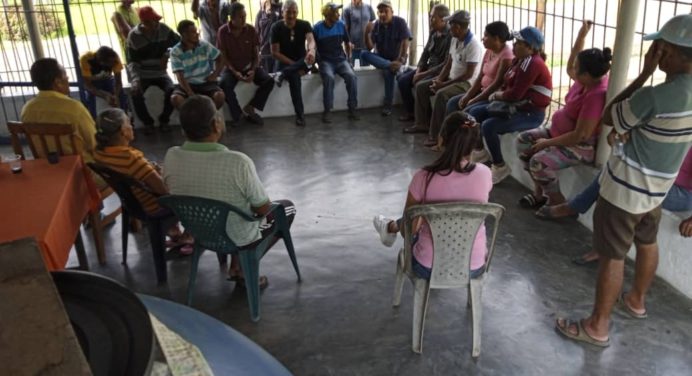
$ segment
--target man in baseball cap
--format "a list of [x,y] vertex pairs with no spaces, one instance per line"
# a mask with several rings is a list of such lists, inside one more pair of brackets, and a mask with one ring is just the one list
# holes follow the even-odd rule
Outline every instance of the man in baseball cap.
[[[343,6],[343,5],[332,3],[334,2],[329,2],[322,6],[321,11],[323,17],[326,17],[336,11],[338,13],[338,12]],[[337,15],[338,18],[338,14]]]
[[139,7],[138,15],[141,22],[129,33],[126,45],[126,51],[128,58],[128,69],[130,78],[132,102],[137,116],[145,126],[144,133],[149,134],[154,132],[154,120],[147,109],[144,94],[150,86],[158,86],[164,93],[163,110],[158,119],[160,130],[166,132],[171,130],[168,124],[173,107],[169,99],[174,89],[174,85],[167,71],[168,50],[174,46],[180,41],[180,37],[166,25],[160,22],[162,17],[150,6]]
[[[657,234],[661,215],[661,203],[672,186],[687,152],[692,144],[692,134],[689,130],[692,110],[692,15],[684,14],[672,18],[658,31],[643,38],[654,41],[645,55],[641,73],[631,84],[613,99],[603,112],[602,123],[614,126],[607,140],[612,144],[616,137],[624,141],[622,151],[611,155],[600,177],[600,190],[593,217],[593,245],[600,255],[594,308],[590,316],[581,320],[557,318],[556,329],[567,338],[601,347],[610,345],[609,334],[610,315],[614,308],[635,319],[647,318],[646,294],[654,278],[658,262]],[[636,269],[630,290],[622,292],[625,257],[633,243],[636,248]],[[665,81],[655,86],[645,86],[657,68],[666,74]]]
[[138,15],[141,22],[152,21],[159,21],[163,18],[150,6],[144,6],[138,9]]

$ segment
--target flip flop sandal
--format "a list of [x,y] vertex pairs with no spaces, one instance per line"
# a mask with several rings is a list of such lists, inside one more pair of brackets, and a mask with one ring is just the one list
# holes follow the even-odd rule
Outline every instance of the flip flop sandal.
[[551,206],[543,205],[534,213],[537,218],[544,220],[550,220],[573,219],[577,219],[580,214],[574,214],[566,216],[560,216],[560,217],[553,215],[550,210]]
[[533,194],[529,193],[522,197],[519,201],[520,206],[524,208],[533,209],[537,209],[543,207],[547,202],[547,197],[541,197],[540,199],[536,198]]
[[[556,321],[555,327],[558,332],[567,338],[573,340],[577,342],[582,342],[599,347],[605,348],[611,344],[609,339],[603,341],[595,339],[588,334],[585,330],[583,326],[583,320],[575,321],[568,319],[562,318],[558,318]],[[570,325],[576,325],[577,333],[575,334],[569,331]],[[564,326],[560,326],[560,320],[564,321]]]
[[581,266],[583,266],[598,262],[598,258],[588,260],[583,257],[583,254],[579,256],[574,257],[570,260],[575,264]]
[[647,319],[648,315],[646,311],[643,313],[639,313],[635,312],[632,308],[628,306],[624,298],[625,292],[621,293],[616,302],[616,306],[621,311],[630,317],[634,319]]
[[[269,280],[266,275],[261,275],[259,279],[260,279],[260,290],[262,290],[266,289],[269,284]],[[236,282],[240,287],[245,287],[245,279],[244,277],[240,277]]]

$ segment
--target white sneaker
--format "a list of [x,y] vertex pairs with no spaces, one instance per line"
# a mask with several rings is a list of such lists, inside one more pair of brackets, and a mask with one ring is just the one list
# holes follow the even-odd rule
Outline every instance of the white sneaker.
[[388,247],[392,246],[396,240],[396,233],[388,233],[388,224],[393,220],[388,218],[387,218],[382,215],[378,215],[373,218],[373,224],[377,232],[379,233],[382,244]]
[[479,150],[473,150],[470,157],[470,162],[477,163],[484,163],[490,160],[490,156],[487,150],[483,149]]
[[493,165],[491,168],[492,176],[492,180],[493,184],[497,184],[506,178],[511,174],[511,170],[509,166],[506,164],[505,165],[498,167],[497,165]]

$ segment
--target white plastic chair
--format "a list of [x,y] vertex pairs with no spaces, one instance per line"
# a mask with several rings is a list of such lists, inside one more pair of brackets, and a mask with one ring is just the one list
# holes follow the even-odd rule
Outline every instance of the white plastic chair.
[[[424,325],[430,289],[455,288],[468,288],[468,303],[472,310],[472,329],[473,340],[472,357],[477,358],[480,354],[480,330],[482,314],[481,295],[483,280],[488,272],[493,253],[499,223],[505,210],[503,206],[491,203],[485,204],[464,202],[417,205],[408,208],[404,214],[405,247],[399,253],[393,303],[393,307],[399,307],[405,274],[412,281],[414,288],[413,335],[412,350],[421,354]],[[432,271],[430,281],[417,277],[412,270],[411,262],[412,258],[411,234],[412,222],[415,217],[423,217],[429,225],[432,233],[434,248]],[[473,245],[479,227],[488,216],[494,220],[492,225],[493,233],[489,245],[484,274],[475,279],[470,279],[470,258]]]

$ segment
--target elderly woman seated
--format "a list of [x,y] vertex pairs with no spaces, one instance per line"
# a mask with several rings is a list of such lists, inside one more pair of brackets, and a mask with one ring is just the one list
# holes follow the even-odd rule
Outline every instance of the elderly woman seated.
[[[145,159],[142,152],[130,146],[130,142],[134,139],[134,132],[129,118],[123,110],[116,108],[110,108],[101,112],[97,118],[96,149],[94,153],[94,159],[99,163],[113,170],[143,183],[156,195],[165,195],[169,193],[167,188],[164,184],[161,174],[160,167],[156,164]],[[181,246],[180,254],[191,254],[193,250],[192,245],[193,241],[189,234],[182,233],[176,224],[167,231],[171,241],[166,243],[168,247]],[[165,211],[158,205],[157,197],[146,191],[135,187],[133,193],[147,213],[154,216]]]
[[595,48],[583,50],[584,41],[591,27],[591,21],[586,21],[579,31],[567,63],[567,73],[574,83],[568,92],[565,99],[566,105],[553,115],[551,127],[533,129],[521,133],[517,140],[520,153],[519,158],[523,160],[534,182],[534,191],[521,198],[519,203],[526,208],[539,208],[545,205],[555,205],[565,202],[565,197],[560,193],[557,171],[583,163],[593,163],[595,155],[595,148],[598,137],[598,127],[605,104],[608,79],[606,75],[610,68],[611,52],[609,48],[602,50]]

